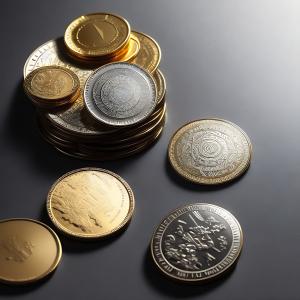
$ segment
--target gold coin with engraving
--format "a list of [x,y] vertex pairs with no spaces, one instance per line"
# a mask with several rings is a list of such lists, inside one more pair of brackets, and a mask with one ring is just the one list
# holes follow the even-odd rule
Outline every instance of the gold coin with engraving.
[[119,16],[107,13],[95,13],[78,17],[77,19],[70,23],[65,32],[64,39],[66,45],[69,51],[74,55],[83,58],[89,58],[108,57],[112,56],[126,46],[130,37],[130,25],[125,19]]
[[29,219],[7,219],[0,221],[0,281],[5,283],[14,284],[25,284],[37,281],[45,277],[55,270],[61,260],[62,252],[60,241],[58,237],[52,229],[43,223]]
[[134,209],[134,196],[132,191],[126,181],[116,174],[107,170],[95,168],[84,168],[69,172],[57,180],[49,191],[47,199],[47,208],[49,216],[55,226],[64,233],[73,237],[79,238],[90,239],[104,237],[112,234],[124,227],[131,219]]
[[134,31],[133,34],[135,34],[138,38],[140,42],[140,50],[137,56],[132,60],[131,59],[131,63],[136,64],[152,73],[156,70],[160,62],[161,58],[161,51],[159,46],[157,42],[151,37],[143,33]]
[[25,78],[24,83],[24,88],[27,93],[37,98],[48,100],[58,100],[69,97],[73,95],[78,91],[80,84],[79,80],[75,73],[68,69],[60,66],[45,66],[37,69],[32,72]]
[[191,122],[178,129],[171,139],[168,150],[169,160],[175,171],[186,179],[198,184],[219,184],[231,181],[241,175],[246,171],[250,164],[252,152],[252,148],[250,140],[245,132],[238,126],[228,121],[220,119],[204,119]]

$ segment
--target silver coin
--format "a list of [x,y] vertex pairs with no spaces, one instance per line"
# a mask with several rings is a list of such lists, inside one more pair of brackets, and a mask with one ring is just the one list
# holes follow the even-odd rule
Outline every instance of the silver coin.
[[87,80],[84,90],[84,99],[86,107],[93,117],[99,121],[108,125],[115,126],[124,126],[136,124],[147,118],[154,110],[157,102],[155,81],[151,75],[141,68],[135,65],[127,63],[113,63],[105,66],[101,67],[91,74]]
[[232,214],[220,207],[209,204],[198,203],[187,205],[177,209],[164,218],[154,233],[151,244],[151,250],[154,261],[161,271],[168,276],[181,281],[193,282],[202,281],[220,275],[231,267],[237,259],[241,251],[243,243],[243,237],[241,228],[238,222]]

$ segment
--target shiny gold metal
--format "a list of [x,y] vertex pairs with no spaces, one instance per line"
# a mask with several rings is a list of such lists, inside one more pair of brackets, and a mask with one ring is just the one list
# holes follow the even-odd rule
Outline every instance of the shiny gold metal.
[[60,241],[58,237],[52,229],[46,225],[38,221],[29,219],[9,219],[0,221],[0,281],[5,283],[14,284],[25,284],[37,281],[45,277],[55,270],[61,260],[62,252]]
[[69,172],[57,180],[49,191],[47,201],[47,208],[49,216],[55,226],[64,233],[73,237],[88,239],[99,238],[113,234],[127,224],[131,218],[134,210],[134,196],[132,191],[128,184],[119,176],[107,170],[94,168],[84,168]]
[[131,59],[131,63],[136,64],[147,70],[151,73],[153,73],[157,68],[160,62],[161,58],[161,51],[159,46],[157,42],[151,37],[143,33],[138,32],[134,31],[135,32],[131,32],[136,35],[138,38],[140,42],[140,50],[137,56],[132,60]]
[[239,127],[231,122],[221,119],[214,118],[210,119],[203,119],[190,122],[186,124],[177,130],[171,139],[168,150],[169,161],[176,172],[186,179],[195,183],[204,184],[219,184],[231,181],[243,174],[248,168],[250,164],[252,153],[252,146],[249,138],[245,132]]
[[157,91],[157,105],[159,105],[162,101],[164,98],[166,91],[166,81],[164,76],[160,70],[158,69],[153,73],[153,77],[156,83]]
[[83,58],[87,58],[108,57],[112,56],[126,46],[130,37],[130,24],[123,18],[116,15],[105,13],[95,13],[82,16],[79,17],[70,23],[65,32],[64,39],[66,45],[69,51],[74,55]]

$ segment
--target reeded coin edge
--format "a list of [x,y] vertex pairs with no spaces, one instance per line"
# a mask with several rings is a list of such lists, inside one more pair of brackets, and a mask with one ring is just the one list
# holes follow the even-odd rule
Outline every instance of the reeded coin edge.
[[[237,125],[229,121],[219,118],[204,118],[189,122],[185,124],[178,129],[176,131],[171,138],[168,147],[168,153],[169,161],[171,165],[177,173],[185,179],[198,184],[216,185],[230,182],[241,176],[249,168],[253,154],[251,141],[247,134]],[[175,146],[177,139],[181,134],[181,131],[185,128],[192,125],[192,124],[201,121],[218,121],[226,123],[232,126],[238,130],[245,139],[248,145],[249,149],[249,156],[247,162],[245,162],[243,167],[240,167],[233,172],[221,177],[199,177],[191,174],[183,170],[176,160],[175,155]]]
[[[157,100],[157,89],[156,82],[152,74],[138,65],[130,63],[124,62],[113,62],[100,67],[93,72],[87,79],[83,91],[83,98],[84,104],[86,108],[89,112],[92,117],[99,122],[107,125],[113,127],[124,127],[138,124],[142,122],[153,113],[158,103]],[[138,68],[144,76],[150,78],[150,84],[152,85],[155,96],[155,100],[151,108],[141,116],[139,118],[137,121],[126,122],[126,124],[122,123],[117,123],[114,118],[110,118],[107,116],[105,116],[105,119],[98,116],[98,114],[94,112],[91,106],[97,111],[101,112],[101,114],[105,115],[103,112],[96,107],[93,99],[90,99],[88,94],[90,94],[93,87],[92,82],[99,71],[106,68],[112,65],[120,65],[127,66],[131,68]],[[131,120],[135,117],[130,117]]]
[[[127,182],[120,176],[111,171],[105,169],[97,168],[85,167],[87,168],[82,168],[78,169],[68,172],[56,180],[49,190],[47,197],[46,207],[47,209],[48,215],[50,219],[56,227],[58,229],[63,233],[67,235],[75,238],[86,239],[92,239],[103,238],[107,236],[111,235],[117,232],[125,226],[131,219],[134,211],[135,205],[135,201],[133,192],[131,188]],[[101,234],[85,234],[75,233],[70,230],[62,225],[57,220],[52,212],[51,204],[51,200],[52,194],[57,184],[67,177],[76,173],[82,172],[83,171],[92,171],[105,173],[110,175],[114,177],[121,182],[125,188],[128,194],[129,198],[129,207],[127,215],[121,223],[113,229]]]
[[27,218],[12,218],[10,219],[6,219],[0,220],[0,224],[3,223],[13,221],[26,221],[35,223],[42,226],[48,230],[53,237],[57,245],[57,257],[53,264],[51,268],[43,274],[37,277],[31,278],[27,280],[17,281],[13,281],[5,279],[0,276],[0,282],[1,282],[13,285],[25,285],[31,283],[36,282],[46,277],[56,270],[61,260],[62,256],[62,248],[60,240],[57,234],[47,225],[39,221],[33,219]]
[[[219,206],[213,204],[205,203],[192,203],[180,206],[168,213],[161,221],[155,229],[151,239],[150,246],[151,254],[153,261],[160,271],[169,278],[173,279],[180,282],[201,282],[209,280],[209,279],[225,275],[226,271],[230,269],[237,261],[241,253],[243,247],[244,239],[243,232],[239,222],[232,213],[225,209]],[[156,233],[163,222],[168,220],[171,215],[182,209],[196,206],[208,206],[214,208],[212,209],[221,210],[224,214],[229,216],[232,222],[237,228],[240,234],[240,240],[239,247],[235,255],[230,264],[223,268],[221,272],[210,275],[209,276],[192,279],[188,279],[175,276],[167,272],[164,268],[160,266],[159,262],[157,261],[153,250],[154,246],[154,241]],[[185,273],[196,273],[191,271],[180,270],[169,263],[165,257],[161,250],[161,239],[159,242],[161,255],[163,258],[165,263],[173,268]],[[232,245],[226,256],[217,265],[205,270],[206,271],[216,268],[219,265],[226,259],[232,250],[233,245]],[[163,232],[160,237],[162,237],[166,229],[176,218],[175,218],[168,222],[168,223],[165,227]],[[231,227],[229,223],[230,229]],[[222,215],[219,216],[223,217]]]

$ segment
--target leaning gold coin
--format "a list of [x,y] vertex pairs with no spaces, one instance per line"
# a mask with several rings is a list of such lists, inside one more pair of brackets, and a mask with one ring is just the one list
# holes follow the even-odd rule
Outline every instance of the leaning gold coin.
[[168,150],[169,160],[175,171],[186,179],[198,184],[221,184],[233,180],[244,173],[249,168],[252,152],[252,148],[250,140],[244,131],[236,125],[228,121],[219,119],[203,119],[191,122],[178,129],[171,139]]
[[131,63],[136,64],[152,73],[156,70],[160,62],[161,58],[161,51],[159,46],[157,42],[151,37],[143,33],[137,32],[134,31],[133,34],[136,35],[140,42],[140,50],[136,57],[132,60],[131,59]]
[[8,219],[0,221],[0,281],[5,283],[14,284],[26,284],[37,281],[45,277],[55,270],[61,260],[62,252],[60,241],[58,237],[52,229],[46,225],[35,220],[27,219]]
[[69,172],[57,180],[49,191],[47,199],[47,208],[49,216],[55,226],[64,233],[73,237],[80,238],[89,239],[105,237],[114,233],[126,225],[131,218],[134,210],[134,196],[132,191],[126,181],[116,174],[107,170],[95,168],[84,168]]
[[58,66],[52,65],[54,66],[46,66],[36,69],[26,76],[23,85],[26,93],[36,98],[44,99],[49,100],[59,100],[65,98],[70,97],[78,91],[80,84],[79,80],[76,74],[70,70],[66,68]]
[[123,18],[116,15],[105,13],[96,13],[82,16],[79,17],[69,24],[65,32],[64,39],[66,45],[69,51],[74,55],[83,58],[107,57],[113,55],[127,45],[130,37],[130,24]]

